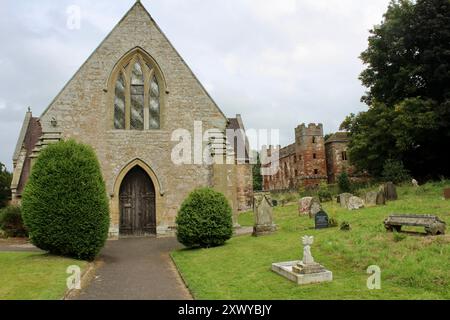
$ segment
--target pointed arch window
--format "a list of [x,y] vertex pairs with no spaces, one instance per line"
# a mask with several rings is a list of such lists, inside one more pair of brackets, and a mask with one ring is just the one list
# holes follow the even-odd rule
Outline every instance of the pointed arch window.
[[161,88],[156,69],[138,53],[126,61],[118,73],[115,80],[114,107],[114,128],[118,130],[155,130],[160,129],[161,125],[160,123],[161,119],[160,113],[161,105]]

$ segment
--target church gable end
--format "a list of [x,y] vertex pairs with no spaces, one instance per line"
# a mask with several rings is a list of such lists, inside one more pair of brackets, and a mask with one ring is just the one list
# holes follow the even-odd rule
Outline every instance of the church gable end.
[[[168,110],[161,110],[161,128],[170,129],[178,127],[190,128],[194,120],[206,120],[211,127],[223,128],[226,124],[226,118],[187,65],[140,2],[136,3],[122,19],[82,66],[54,100],[43,114],[41,120],[45,131],[54,131],[55,129],[51,124],[52,119],[56,118],[58,125],[67,131],[66,135],[78,135],[85,125],[89,126],[94,122],[105,131],[110,130],[113,126],[114,93],[110,83],[118,64],[132,52],[139,49],[142,55],[152,60],[152,64],[159,72],[160,79],[165,87],[160,98],[166,102]],[[209,119],[204,119],[205,114],[209,115]],[[179,116],[186,116],[183,121]],[[153,122],[153,128],[158,126]]]

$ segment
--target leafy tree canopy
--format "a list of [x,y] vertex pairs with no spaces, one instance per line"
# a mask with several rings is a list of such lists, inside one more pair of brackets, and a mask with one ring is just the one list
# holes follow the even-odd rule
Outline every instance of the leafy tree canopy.
[[382,174],[384,162],[389,159],[401,161],[414,176],[433,178],[441,175],[450,176],[450,170],[445,157],[450,139],[450,0],[396,0],[391,2],[382,22],[372,30],[367,50],[361,54],[361,58],[367,67],[360,76],[361,81],[369,89],[362,99],[369,107],[368,111],[348,116],[340,128],[349,131],[351,139],[350,148],[350,157],[358,169],[367,170],[372,174],[378,176]]
[[2,208],[6,206],[11,196],[11,192],[10,187],[12,179],[12,173],[8,172],[4,164],[0,162],[0,208]]

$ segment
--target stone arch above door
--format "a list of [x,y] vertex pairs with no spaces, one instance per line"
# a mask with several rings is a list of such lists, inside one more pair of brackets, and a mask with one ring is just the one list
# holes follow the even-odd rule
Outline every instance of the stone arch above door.
[[165,191],[161,182],[154,170],[143,161],[139,159],[135,159],[127,164],[120,172],[117,177],[113,189],[113,195],[118,196],[120,189],[121,184],[123,180],[130,170],[137,166],[141,167],[149,176],[153,183],[155,187],[155,192],[161,196],[164,196]]

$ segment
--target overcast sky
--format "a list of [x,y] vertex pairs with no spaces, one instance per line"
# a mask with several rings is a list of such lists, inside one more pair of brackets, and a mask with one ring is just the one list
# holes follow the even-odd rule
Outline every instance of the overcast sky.
[[[325,133],[337,131],[345,116],[366,109],[359,99],[365,91],[357,77],[364,67],[358,57],[366,47],[370,28],[381,21],[390,0],[142,0],[147,9],[228,117],[240,113],[247,128],[280,128],[280,143],[285,145],[294,141],[294,129],[299,123],[324,123]],[[12,156],[27,106],[31,106],[34,115],[38,117],[70,78],[132,5],[136,0],[38,0],[0,0],[0,140],[0,160],[11,168]],[[81,9],[81,28],[75,31],[67,27],[67,9],[74,4]]]

